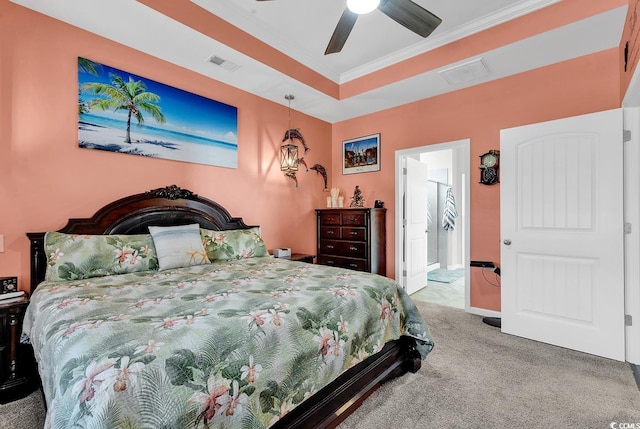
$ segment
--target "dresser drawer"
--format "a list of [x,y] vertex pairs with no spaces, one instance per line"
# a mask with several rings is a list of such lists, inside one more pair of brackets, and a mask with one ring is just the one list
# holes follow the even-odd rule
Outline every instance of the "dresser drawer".
[[320,216],[320,224],[323,225],[340,225],[341,223],[341,218],[340,213],[322,213]]
[[324,239],[337,239],[341,238],[341,234],[340,227],[338,226],[321,226],[320,231],[320,237]]
[[341,238],[348,240],[361,241],[365,241],[366,237],[366,228],[343,227],[341,233]]
[[385,221],[386,208],[329,208],[327,209],[316,209],[317,218],[316,235],[317,263],[326,265],[363,271],[386,275],[386,244]]
[[346,212],[342,214],[342,225],[345,226],[362,226],[362,227],[366,226],[366,218],[364,213],[350,213]]
[[362,259],[353,259],[341,257],[337,257],[324,255],[319,255],[317,260],[318,264],[343,268],[346,268],[359,271],[366,271],[366,260]]
[[333,240],[321,240],[320,245],[320,254],[339,255],[347,257],[364,258],[366,257],[366,243],[362,242],[357,242]]

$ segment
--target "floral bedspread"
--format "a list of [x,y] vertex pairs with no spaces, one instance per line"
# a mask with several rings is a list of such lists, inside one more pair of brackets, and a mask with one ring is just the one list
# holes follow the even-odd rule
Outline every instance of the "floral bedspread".
[[422,358],[434,347],[429,332],[413,303],[394,281],[377,275],[266,257],[262,257],[163,271],[150,271],[71,281],[41,283],[33,295],[25,317],[24,330],[34,347],[48,407],[47,427],[56,428],[264,428],[274,424],[278,419],[352,366],[381,349],[385,342],[406,335],[416,337]]

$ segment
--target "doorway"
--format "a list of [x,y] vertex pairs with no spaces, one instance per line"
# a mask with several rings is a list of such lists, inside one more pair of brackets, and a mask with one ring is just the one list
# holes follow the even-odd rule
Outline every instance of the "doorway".
[[[469,193],[470,139],[462,140],[396,151],[396,226],[396,280],[415,299],[461,308],[469,311],[470,306],[469,285],[469,208],[470,202]],[[411,230],[415,208],[414,201],[427,200],[423,215],[427,226],[419,232],[426,234],[426,249],[416,249]],[[416,179],[407,178],[412,169],[407,168],[408,158],[413,166],[417,161],[426,166],[427,174],[424,186],[411,185]],[[453,223],[445,229],[442,222],[446,207],[451,210],[451,199],[457,215],[443,223]],[[421,260],[423,251],[425,260],[416,264],[416,254]],[[413,284],[416,278],[421,279],[417,286]],[[447,196],[450,200],[448,206]]]

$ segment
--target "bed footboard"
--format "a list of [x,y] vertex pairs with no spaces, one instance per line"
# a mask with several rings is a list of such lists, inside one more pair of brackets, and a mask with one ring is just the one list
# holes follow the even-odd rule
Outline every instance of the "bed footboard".
[[408,337],[402,337],[398,340],[387,343],[383,350],[348,370],[330,384],[318,392],[312,397],[298,406],[271,427],[275,429],[288,428],[334,428],[359,407],[366,398],[380,387],[384,382],[403,375],[407,372],[417,372],[421,366],[420,354],[415,347],[415,340]]

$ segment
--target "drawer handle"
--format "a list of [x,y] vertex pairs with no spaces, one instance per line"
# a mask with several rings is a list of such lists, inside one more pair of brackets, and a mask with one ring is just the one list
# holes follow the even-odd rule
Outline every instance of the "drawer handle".
[[335,247],[332,245],[327,245],[326,247],[329,249],[333,249]]
[[358,219],[356,217],[352,217],[348,220],[352,221],[356,221]]
[[350,246],[350,250],[355,251],[359,250],[358,249],[358,247],[352,246]]
[[354,263],[350,263],[349,266],[352,268],[358,268],[358,265]]
[[357,232],[353,231],[349,233],[351,234],[350,235],[354,236],[358,234]]
[[332,230],[328,230],[330,231],[326,231],[327,234],[332,235],[336,232]]
[[335,265],[335,261],[331,260],[327,260],[326,263],[328,265]]

